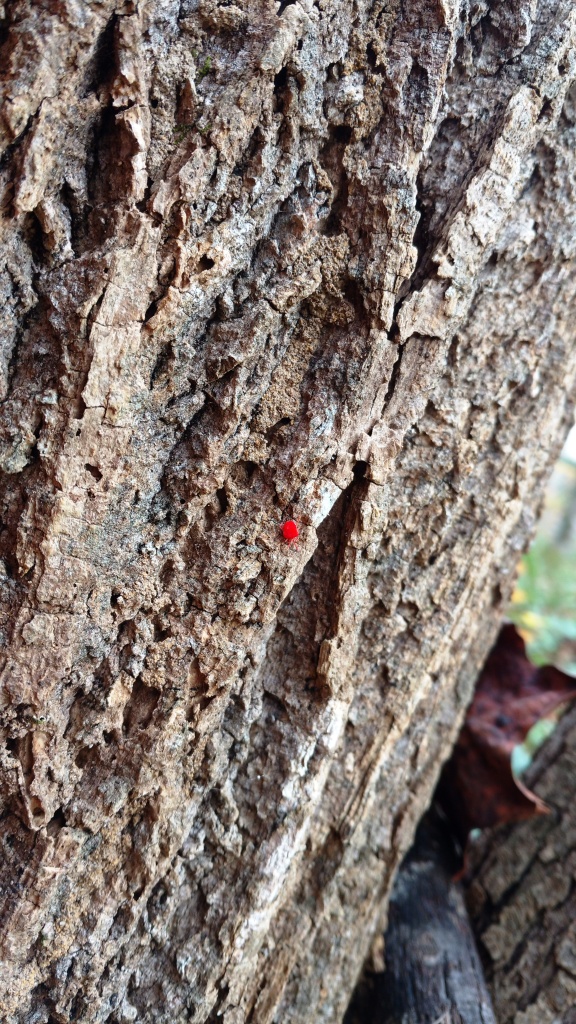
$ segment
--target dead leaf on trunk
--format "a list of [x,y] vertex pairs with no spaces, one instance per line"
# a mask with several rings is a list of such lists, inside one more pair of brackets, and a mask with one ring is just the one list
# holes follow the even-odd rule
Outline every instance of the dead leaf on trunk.
[[535,722],[549,714],[562,703],[576,696],[576,680],[552,666],[536,667],[526,657],[524,642],[512,624],[503,627],[480,676],[474,697],[452,756],[442,774],[438,792],[438,798],[456,834],[464,842],[470,830],[528,818],[535,814],[547,812],[547,806],[512,774],[511,757],[514,747],[522,742]]

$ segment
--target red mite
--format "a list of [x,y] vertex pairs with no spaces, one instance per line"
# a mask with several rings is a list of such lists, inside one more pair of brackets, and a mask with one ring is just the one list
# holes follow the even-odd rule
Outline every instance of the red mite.
[[296,522],[292,520],[288,520],[281,527],[283,536],[285,540],[290,541],[295,540],[299,535],[299,530]]

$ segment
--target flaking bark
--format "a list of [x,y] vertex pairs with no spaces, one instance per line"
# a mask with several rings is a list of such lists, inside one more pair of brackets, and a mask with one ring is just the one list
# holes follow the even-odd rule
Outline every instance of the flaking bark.
[[[575,13],[572,2],[480,4],[322,0],[291,3],[152,0],[48,3],[8,0],[0,38],[2,161],[2,514],[1,883],[2,1016],[8,1022],[304,1022],[340,1019],[374,931],[383,926],[390,883],[432,790],[509,594],[519,553],[531,532],[543,485],[571,416],[576,324]],[[301,527],[297,545],[284,544],[279,525],[290,517]]]

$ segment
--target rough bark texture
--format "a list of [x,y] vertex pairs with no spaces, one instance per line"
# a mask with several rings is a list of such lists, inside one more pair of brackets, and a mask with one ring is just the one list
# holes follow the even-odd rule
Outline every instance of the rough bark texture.
[[576,1024],[576,829],[576,708],[572,708],[536,759],[527,780],[550,807],[551,814],[485,834],[471,852],[471,876],[468,892],[468,899],[485,962],[499,1024]]
[[[575,24],[572,0],[457,3],[452,0],[303,0],[293,3],[144,0],[140,3],[7,0],[1,40],[3,383],[2,427],[2,705],[2,1013],[4,1021],[281,1022],[338,1021],[375,930],[382,927],[391,878],[429,796],[495,632],[548,470],[569,420],[576,356]],[[302,525],[298,543],[283,544],[278,525],[289,515]]]

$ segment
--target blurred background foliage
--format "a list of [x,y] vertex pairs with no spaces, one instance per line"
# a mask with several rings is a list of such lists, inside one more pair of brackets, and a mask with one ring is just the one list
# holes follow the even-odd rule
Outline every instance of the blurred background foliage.
[[537,665],[553,664],[568,674],[576,676],[576,427],[571,431],[551,478],[542,515],[535,538],[529,550],[520,563],[518,580],[508,614],[526,642],[528,656]]
[[[525,640],[528,657],[537,665],[552,664],[571,676],[576,676],[576,425],[571,431],[551,477],[542,514],[533,543],[520,563],[518,579],[508,614]],[[512,772],[518,777],[529,766],[538,747],[548,738],[564,708],[560,707],[556,712],[535,723],[522,743],[514,749],[511,760]]]

